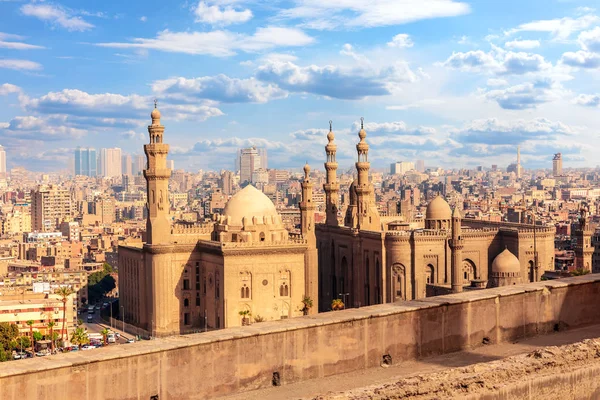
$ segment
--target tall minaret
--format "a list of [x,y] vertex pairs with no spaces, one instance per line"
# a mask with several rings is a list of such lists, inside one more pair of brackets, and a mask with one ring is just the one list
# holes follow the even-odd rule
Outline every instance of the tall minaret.
[[520,152],[520,147],[518,144],[517,149],[517,178],[521,179],[521,173],[522,175],[521,169]]
[[463,284],[461,271],[462,267],[462,250],[464,246],[463,240],[461,237],[461,214],[457,207],[455,206],[452,217],[452,236],[450,244],[451,250],[451,284],[452,292],[455,293],[462,292],[463,288]]
[[375,230],[380,229],[380,217],[373,201],[373,189],[369,181],[369,176],[370,164],[368,160],[368,156],[369,146],[365,140],[367,134],[364,128],[364,118],[361,117],[361,129],[358,134],[360,141],[356,146],[358,155],[358,160],[355,165],[358,173],[356,189],[357,199],[357,208],[356,213],[357,219],[356,224],[356,228],[360,229]]
[[[301,219],[301,230],[302,236],[307,242],[307,250],[305,254],[305,295],[311,298],[314,302],[318,302],[318,257],[316,243],[316,239],[314,217],[315,206],[313,200],[313,184],[310,180],[310,167],[307,163],[304,167],[305,178],[301,184],[302,190],[302,199],[300,203]],[[310,314],[318,312],[318,307],[314,307],[310,310]]]
[[147,168],[144,172],[144,176],[147,182],[147,201],[148,211],[146,235],[146,240],[147,244],[166,244],[171,242],[171,224],[169,218],[170,208],[168,188],[168,184],[171,174],[171,170],[167,168],[167,156],[169,149],[169,145],[163,143],[164,126],[160,125],[160,119],[161,115],[157,108],[157,103],[155,99],[155,107],[151,114],[152,123],[148,128],[151,143],[144,145],[144,150],[147,157]]
[[[593,232],[590,227],[588,219],[588,209],[585,204],[580,210],[579,229],[573,234],[576,238],[575,255],[575,267],[578,269],[582,269],[589,272],[592,272],[592,256],[595,248],[591,244],[591,239]],[[539,265],[535,266],[539,268]]]
[[335,136],[332,130],[332,121],[329,121],[330,126],[330,130],[327,135],[328,143],[325,147],[327,156],[327,160],[324,165],[326,170],[326,182],[323,187],[326,195],[326,225],[338,226],[337,214],[338,210],[339,192],[339,184],[336,175],[338,165],[336,161],[336,155],[337,147],[334,141]]

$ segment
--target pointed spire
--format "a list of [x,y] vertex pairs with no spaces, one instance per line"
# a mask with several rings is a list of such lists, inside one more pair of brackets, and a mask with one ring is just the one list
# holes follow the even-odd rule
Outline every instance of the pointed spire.
[[335,137],[335,136],[332,130],[332,122],[330,119],[329,124],[329,133],[327,134],[327,138],[330,144],[331,143],[332,143]]
[[456,207],[455,205],[452,217],[455,218],[462,218],[460,211],[457,205]]

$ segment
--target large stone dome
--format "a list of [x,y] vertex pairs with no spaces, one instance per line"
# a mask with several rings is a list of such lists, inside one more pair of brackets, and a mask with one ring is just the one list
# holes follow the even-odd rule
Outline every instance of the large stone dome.
[[494,260],[492,264],[492,273],[516,273],[520,274],[521,270],[520,262],[516,256],[511,253],[508,249],[506,249],[498,255]]
[[278,214],[272,201],[263,193],[250,184],[232,197],[228,202],[223,212],[224,217],[230,217],[229,225],[236,226],[242,226],[242,221],[245,216],[251,222],[253,217],[258,217],[262,222],[263,216],[277,216]]
[[437,220],[450,220],[452,216],[452,211],[449,205],[441,196],[438,196],[432,200],[427,207],[426,212],[426,219]]

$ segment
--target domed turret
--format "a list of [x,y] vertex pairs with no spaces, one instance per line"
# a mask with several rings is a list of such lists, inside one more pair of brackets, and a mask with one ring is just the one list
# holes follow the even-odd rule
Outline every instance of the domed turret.
[[160,124],[161,113],[160,112],[157,108],[157,100],[154,100],[154,106],[155,106],[151,113],[152,124],[155,125]]
[[425,225],[426,229],[449,229],[450,225],[450,221],[452,217],[452,211],[449,205],[444,198],[438,196],[432,200],[427,207],[426,212],[426,218]]
[[521,274],[521,267],[519,259],[507,249],[506,249],[496,256],[492,263],[492,268],[488,285],[488,287],[496,287],[513,285],[522,283]]
[[225,206],[223,213],[224,216],[229,218],[229,225],[236,226],[243,226],[242,221],[245,216],[250,223],[255,216],[262,222],[265,216],[269,218],[278,216],[275,206],[271,200],[262,192],[257,189],[252,185],[248,185],[232,197]]
[[311,169],[308,163],[306,163],[303,169],[305,174],[305,179],[308,179],[310,174]]

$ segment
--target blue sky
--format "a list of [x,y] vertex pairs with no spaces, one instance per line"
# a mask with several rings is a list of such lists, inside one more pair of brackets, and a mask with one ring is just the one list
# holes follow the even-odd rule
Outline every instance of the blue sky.
[[595,1],[571,0],[470,1],[448,0],[336,0],[245,1],[241,0],[57,2],[0,0],[0,144],[6,147],[9,167],[19,165],[44,172],[66,168],[75,146],[120,147],[127,153],[142,154],[154,97],[158,99],[175,167],[193,170],[232,168],[236,148],[251,145],[268,147],[270,167],[299,169],[306,161],[322,169],[329,120],[333,120],[341,167],[350,167],[355,157],[359,117],[364,116],[373,167],[383,167],[394,161],[426,159],[426,165],[453,168],[495,164],[506,165],[516,159],[516,145],[520,145],[524,167],[550,167],[553,152],[563,152],[566,167],[596,166],[600,126],[600,10],[593,9]]

